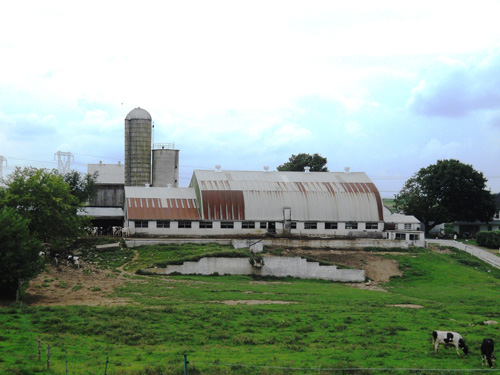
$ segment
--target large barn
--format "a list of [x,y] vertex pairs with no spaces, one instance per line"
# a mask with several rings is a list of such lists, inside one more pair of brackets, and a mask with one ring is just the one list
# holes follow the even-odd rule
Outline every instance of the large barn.
[[125,163],[114,165],[99,164],[89,165],[89,173],[98,172],[99,193],[84,213],[94,217],[94,224],[109,230],[113,226],[123,223],[127,233],[137,236],[218,237],[246,238],[270,236],[281,237],[298,237],[391,239],[404,240],[420,246],[424,240],[419,221],[412,216],[394,215],[384,209],[378,189],[365,173],[359,172],[304,172],[260,171],[224,171],[218,167],[214,170],[194,170],[189,187],[178,187],[179,150],[174,149],[173,144],[151,144],[153,125],[151,115],[143,108],[135,108],[125,117]]
[[[189,188],[176,188],[125,186],[125,226],[129,227],[132,233],[159,236],[261,236],[266,235],[373,238],[403,239],[421,241],[420,223],[413,217],[393,217],[385,212],[378,189],[365,173],[331,172],[291,172],[194,170]],[[393,218],[404,224],[399,228]]]

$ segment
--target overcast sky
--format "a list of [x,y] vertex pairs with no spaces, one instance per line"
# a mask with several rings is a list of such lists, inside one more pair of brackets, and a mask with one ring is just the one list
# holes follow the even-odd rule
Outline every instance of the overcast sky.
[[58,167],[53,155],[58,151],[73,153],[72,168],[86,173],[88,163],[124,161],[124,117],[137,106],[151,113],[155,125],[154,143],[173,143],[180,152],[180,184],[187,187],[193,169],[213,169],[217,163],[227,170],[274,170],[294,153],[318,153],[327,158],[329,171],[364,171],[376,183],[383,197],[392,197],[415,172],[441,159],[455,158],[485,174],[492,192],[500,192],[500,2],[477,0],[473,2],[437,1],[406,2],[402,1],[143,1],[17,1],[3,3],[0,27],[0,156],[4,156],[3,176],[10,174],[15,166]]

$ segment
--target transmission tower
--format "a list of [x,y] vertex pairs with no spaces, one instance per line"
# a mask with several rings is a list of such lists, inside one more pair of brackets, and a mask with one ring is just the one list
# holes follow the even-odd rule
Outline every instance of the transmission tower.
[[3,176],[3,165],[5,161],[5,165],[7,168],[7,160],[4,156],[0,155],[0,178],[4,177]]
[[63,175],[67,174],[71,169],[70,167],[71,161],[74,161],[73,153],[69,152],[65,152],[57,151],[59,152],[55,153],[54,158],[54,160],[57,155],[58,161],[58,168],[59,172]]

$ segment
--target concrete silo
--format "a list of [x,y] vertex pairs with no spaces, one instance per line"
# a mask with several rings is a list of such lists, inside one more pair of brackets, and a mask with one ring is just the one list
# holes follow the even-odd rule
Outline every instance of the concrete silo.
[[151,150],[152,128],[152,120],[151,115],[145,110],[140,108],[136,108],[129,112],[125,119],[125,186],[143,186],[151,183]]
[[174,149],[174,144],[155,144],[152,153],[153,157],[152,170],[152,183],[154,187],[165,187],[169,186],[174,187],[178,187],[179,173],[179,150]]

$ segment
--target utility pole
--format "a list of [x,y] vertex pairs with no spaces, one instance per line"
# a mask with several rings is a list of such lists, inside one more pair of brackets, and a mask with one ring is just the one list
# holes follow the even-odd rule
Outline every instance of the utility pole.
[[67,174],[71,170],[70,165],[71,165],[71,161],[74,161],[74,157],[72,153],[70,152],[64,152],[58,151],[58,152],[54,154],[54,160],[57,155],[58,159],[58,168],[59,172],[63,175]]
[[7,166],[7,160],[4,156],[0,155],[0,178],[4,177],[3,176],[3,165],[5,161],[5,166]]

